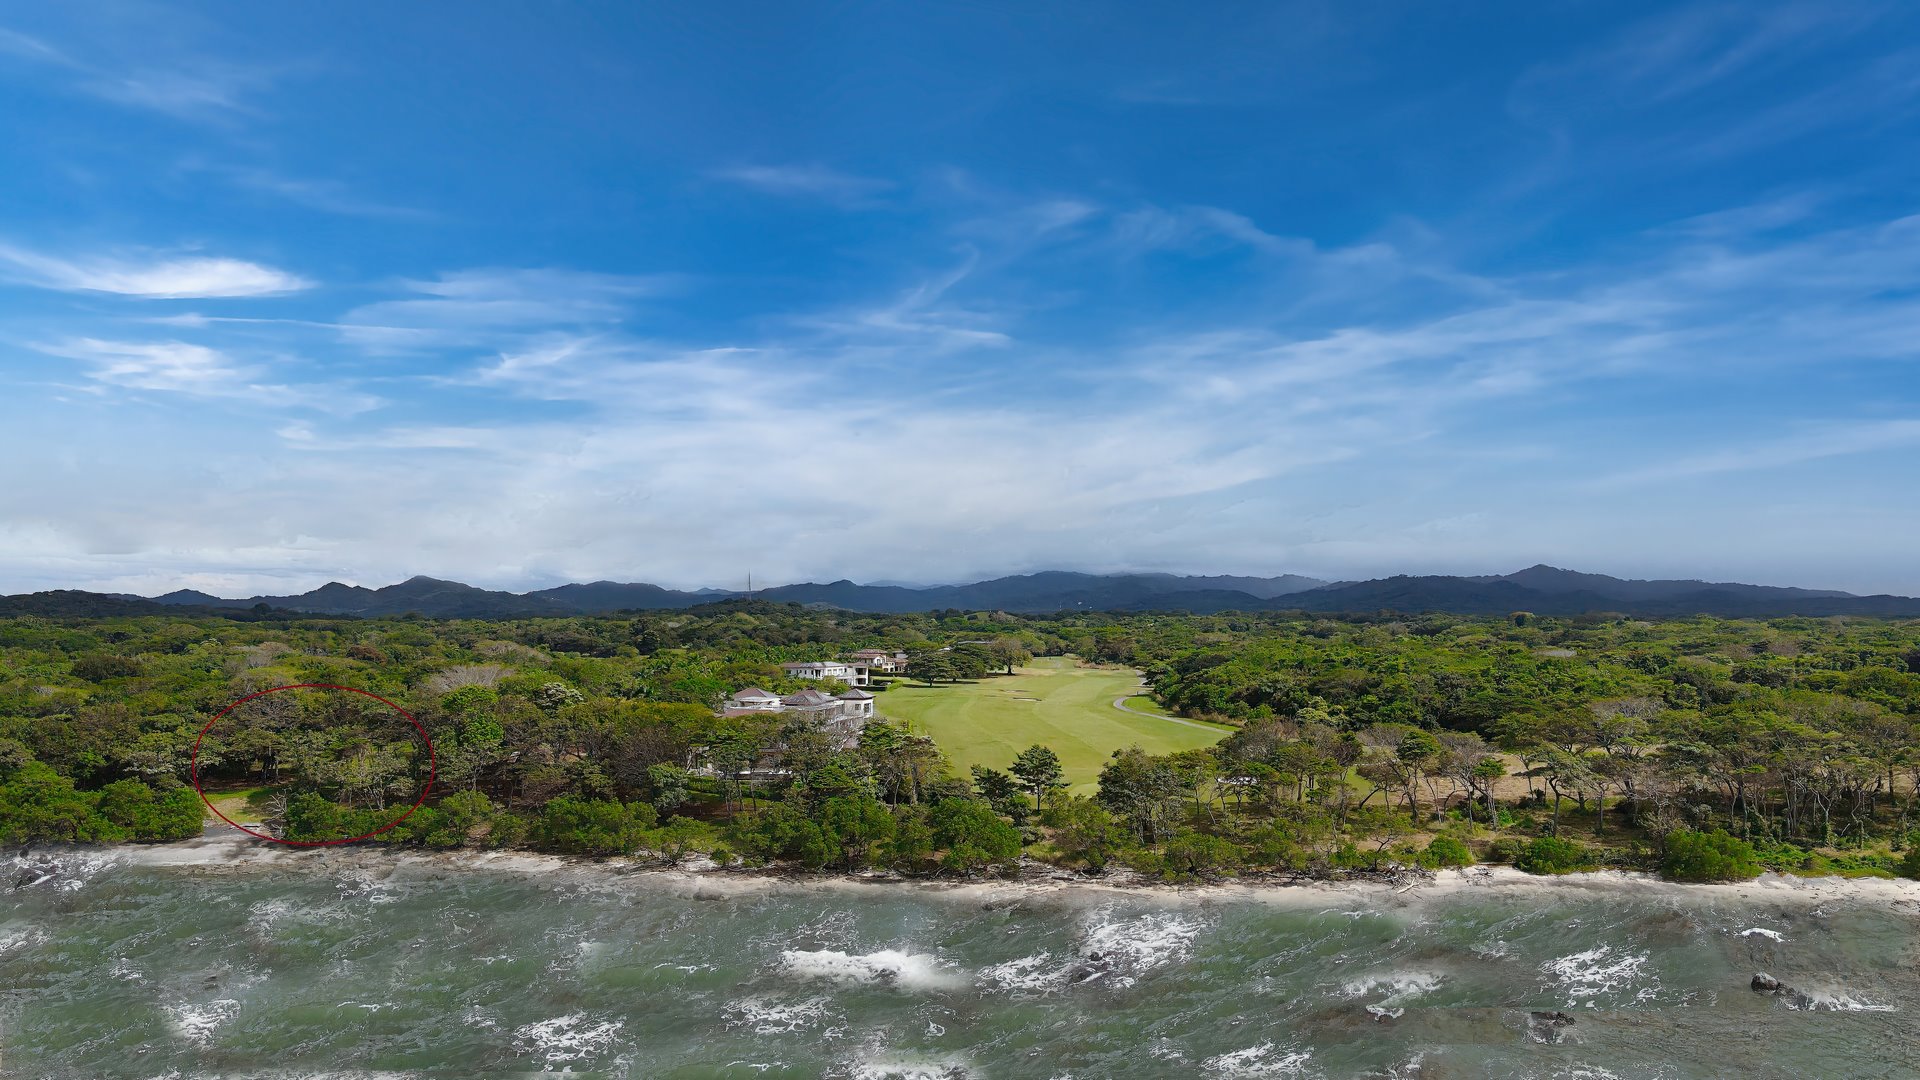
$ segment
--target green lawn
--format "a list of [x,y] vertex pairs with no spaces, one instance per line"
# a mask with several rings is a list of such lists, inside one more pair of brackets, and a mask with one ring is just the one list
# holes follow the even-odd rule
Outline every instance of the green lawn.
[[[1014,675],[930,688],[901,679],[878,697],[878,711],[932,737],[963,776],[974,763],[1005,770],[1019,751],[1037,743],[1051,747],[1061,758],[1069,782],[1079,794],[1091,792],[1099,770],[1114,750],[1136,745],[1151,753],[1159,754],[1213,745],[1231,729],[1156,718],[1165,712],[1142,696],[1138,674],[1130,670],[1083,667],[1072,659],[1040,658]],[[1134,715],[1114,708],[1112,702],[1126,696],[1128,706],[1156,716]]]
[[[265,811],[267,800],[283,788],[279,785],[262,785],[207,791],[207,797],[229,820],[240,823],[258,822]],[[203,815],[211,822],[219,820],[210,812]]]

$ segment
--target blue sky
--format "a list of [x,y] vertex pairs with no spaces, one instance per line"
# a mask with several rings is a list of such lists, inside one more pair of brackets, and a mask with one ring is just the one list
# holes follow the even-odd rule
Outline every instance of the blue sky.
[[1898,4],[1131,5],[909,4],[524,4],[312,5],[45,4],[0,7],[0,524],[0,592],[59,587],[251,593],[430,574],[514,589],[601,578],[693,585],[812,579],[948,581],[1045,568],[1370,576],[1398,572],[1506,572],[1538,561],[1630,576],[1695,576],[1920,594],[1920,153],[1920,11]]

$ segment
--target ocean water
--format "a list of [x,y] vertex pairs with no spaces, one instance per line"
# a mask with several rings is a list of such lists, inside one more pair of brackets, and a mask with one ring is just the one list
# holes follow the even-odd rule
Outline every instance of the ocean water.
[[[1104,889],[784,882],[630,872],[513,859],[478,869],[350,852],[299,853],[259,866],[156,865],[136,853],[96,852],[15,857],[0,880],[0,1075],[14,1077],[487,1077],[491,1076],[960,1078],[1251,1077],[1920,1077],[1920,888],[1862,891],[1529,883],[1425,889],[1291,889],[1132,893]],[[1750,990],[1752,973],[1766,970],[1798,991],[1783,997]]]

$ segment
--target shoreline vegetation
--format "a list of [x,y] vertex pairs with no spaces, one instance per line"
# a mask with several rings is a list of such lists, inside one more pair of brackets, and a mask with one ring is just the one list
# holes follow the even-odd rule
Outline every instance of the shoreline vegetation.
[[[1372,878],[1497,864],[1536,875],[1646,870],[1680,882],[1742,882],[1769,872],[1820,878],[1920,878],[1920,623],[1857,618],[1767,620],[1408,616],[934,613],[883,616],[734,599],[688,610],[603,618],[467,620],[167,616],[0,619],[0,844],[167,842],[198,838],[208,817],[187,781],[190,765],[227,815],[291,841],[344,841],[388,826],[427,783],[426,747],[381,699],[405,709],[433,739],[431,798],[396,826],[361,844],[410,851],[629,857],[827,876],[866,871],[932,881],[1014,879],[1038,865],[1078,880],[1148,879],[1174,883]],[[848,731],[797,714],[721,709],[739,687],[847,690],[789,672],[860,648],[907,657],[907,673],[872,686],[877,715]],[[290,689],[294,683],[356,687],[362,694]],[[1115,707],[1146,696],[1165,717]]]
[[918,877],[880,870],[853,872],[810,871],[793,867],[722,867],[702,858],[667,866],[657,858],[564,856],[521,850],[412,851],[373,846],[298,849],[235,833],[159,844],[49,845],[14,853],[15,887],[62,878],[62,859],[78,859],[90,872],[108,864],[195,872],[297,870],[378,879],[405,872],[495,872],[546,876],[566,873],[586,878],[631,879],[706,896],[785,888],[852,891],[891,886],[986,900],[1033,895],[1124,895],[1175,902],[1194,900],[1305,902],[1329,896],[1353,896],[1397,905],[1468,894],[1491,895],[1536,891],[1644,893],[1813,905],[1842,900],[1920,909],[1920,884],[1909,880],[1767,873],[1740,882],[1679,882],[1645,871],[1600,870],[1541,876],[1505,866],[1364,871],[1337,878],[1300,874],[1259,873],[1211,880],[1171,881],[1122,869],[1095,877],[1024,859],[1011,873],[953,878]]

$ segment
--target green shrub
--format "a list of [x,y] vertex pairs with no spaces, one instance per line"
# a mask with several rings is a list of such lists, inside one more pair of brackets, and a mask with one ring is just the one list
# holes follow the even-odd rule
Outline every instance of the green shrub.
[[1666,837],[1666,852],[1661,865],[1661,873],[1671,880],[1687,882],[1728,882],[1748,880],[1759,875],[1764,870],[1751,844],[1721,830],[1705,833],[1677,829]]
[[98,813],[112,825],[112,835],[141,842],[160,842],[187,839],[200,835],[203,827],[202,801],[192,788],[180,786],[161,794],[138,780],[120,780],[107,785],[98,792]]
[[936,803],[929,812],[928,821],[935,843],[947,849],[941,865],[947,869],[965,871],[975,870],[991,864],[1011,862],[1019,856],[1022,847],[1020,832],[1000,817],[985,803],[970,799],[950,798]]
[[530,835],[536,846],[567,854],[600,856],[632,853],[644,843],[657,818],[653,808],[644,803],[620,803],[612,801],[561,796],[546,804]]
[[1232,842],[1222,838],[1192,831],[1183,831],[1170,838],[1162,848],[1160,874],[1170,880],[1185,880],[1201,875],[1228,872],[1238,868],[1242,862],[1242,854]]
[[1487,862],[1512,864],[1519,856],[1525,845],[1524,841],[1504,837],[1493,840],[1488,846],[1486,856]]
[[1520,870],[1534,874],[1561,874],[1590,869],[1595,865],[1593,855],[1584,845],[1557,837],[1540,837],[1527,842],[1514,857],[1513,865]]
[[1452,837],[1440,836],[1433,839],[1429,844],[1421,861],[1422,865],[1429,868],[1464,867],[1472,865],[1475,861],[1471,851],[1466,844]]
[[1911,846],[1899,864],[1899,873],[1906,878],[1920,880],[1920,846]]

